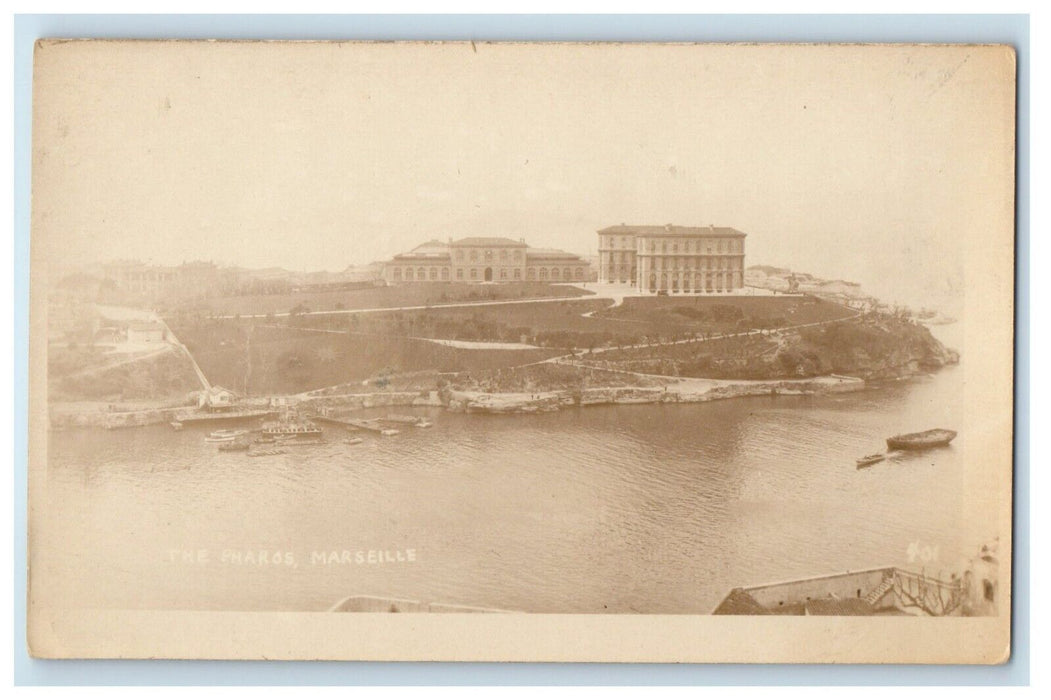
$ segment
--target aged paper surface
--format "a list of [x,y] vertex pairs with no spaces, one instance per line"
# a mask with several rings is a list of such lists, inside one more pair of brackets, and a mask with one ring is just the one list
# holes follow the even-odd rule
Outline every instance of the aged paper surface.
[[1015,61],[1010,47],[961,45],[725,45],[43,41],[35,47],[31,256],[29,646],[38,657],[715,662],[1000,663],[1010,657]]

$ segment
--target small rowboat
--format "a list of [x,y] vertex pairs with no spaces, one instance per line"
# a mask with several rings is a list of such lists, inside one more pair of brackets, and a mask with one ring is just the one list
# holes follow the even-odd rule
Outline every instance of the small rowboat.
[[279,448],[271,448],[273,449],[254,450],[247,452],[248,456],[253,457],[259,457],[285,454],[287,450]]
[[247,434],[246,430],[225,429],[212,432],[205,438],[205,442],[229,442]]
[[955,431],[943,429],[935,429],[922,432],[894,436],[886,440],[889,450],[919,450],[948,445],[957,435]]
[[856,464],[858,468],[866,467],[884,460],[886,455],[879,453],[867,455],[856,460]]
[[233,440],[229,441],[223,442],[218,445],[219,451],[247,451],[250,447],[250,443],[244,440]]
[[344,440],[344,444],[351,445],[361,444],[364,440],[360,437],[349,438]]

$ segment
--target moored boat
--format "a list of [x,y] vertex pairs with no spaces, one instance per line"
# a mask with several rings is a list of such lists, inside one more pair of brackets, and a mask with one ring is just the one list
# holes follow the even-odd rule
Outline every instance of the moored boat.
[[360,437],[353,437],[344,440],[344,444],[351,445],[361,444],[364,440]]
[[856,460],[857,467],[865,467],[879,462],[884,460],[886,456],[882,453],[873,454],[867,455]]
[[205,442],[229,442],[247,434],[247,430],[224,429],[220,430],[214,431],[205,438]]
[[410,415],[400,415],[392,414],[387,416],[383,421],[401,424],[413,425],[418,423],[423,420],[422,418]]
[[235,439],[230,441],[221,443],[218,446],[219,451],[247,451],[250,447],[250,443],[246,440]]
[[948,445],[957,435],[955,431],[943,429],[934,429],[917,433],[904,434],[891,437],[886,440],[889,450],[918,450]]
[[265,423],[262,428],[262,434],[266,436],[281,437],[285,436],[306,437],[320,437],[323,433],[322,429],[313,422],[293,413],[283,415],[280,420]]

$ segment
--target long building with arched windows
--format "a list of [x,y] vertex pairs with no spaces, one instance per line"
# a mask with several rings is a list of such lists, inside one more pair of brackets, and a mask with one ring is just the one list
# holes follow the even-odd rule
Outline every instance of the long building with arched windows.
[[744,246],[746,234],[728,227],[640,226],[621,225],[599,230],[599,283],[631,284],[641,291],[672,293],[723,293],[742,288],[744,284]]
[[590,263],[578,255],[555,249],[531,248],[524,241],[498,237],[470,237],[444,243],[436,240],[431,240],[405,253],[400,254],[384,264],[383,276],[388,285],[415,282],[465,282],[469,283],[538,281],[559,282],[587,282],[590,274]]

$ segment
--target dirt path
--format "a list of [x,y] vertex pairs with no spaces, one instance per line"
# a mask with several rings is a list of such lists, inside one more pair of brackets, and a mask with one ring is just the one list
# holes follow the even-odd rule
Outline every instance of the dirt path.
[[[835,302],[831,302],[851,311],[852,315],[841,318],[786,326],[774,329],[744,331],[732,333],[723,333],[677,340],[642,344],[593,348],[588,356],[616,350],[653,348],[696,343],[701,343],[738,337],[744,337],[758,335],[780,335],[787,332],[810,327],[816,327],[855,320],[864,313]],[[532,363],[523,366],[546,363],[559,364],[571,364],[564,361],[570,358],[577,359],[583,358],[587,352],[582,350]],[[662,376],[660,375],[644,375],[648,376]]]
[[166,353],[175,351],[176,347],[171,345],[165,345],[155,350],[142,354],[135,355],[115,362],[100,366],[87,368],[67,375],[64,378],[78,378],[90,376],[111,370],[115,368],[147,360],[161,355]]

